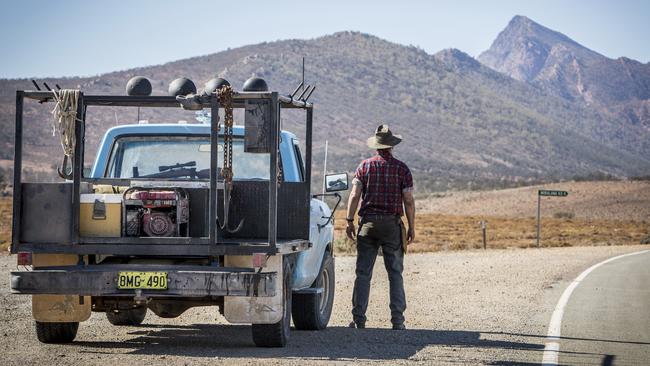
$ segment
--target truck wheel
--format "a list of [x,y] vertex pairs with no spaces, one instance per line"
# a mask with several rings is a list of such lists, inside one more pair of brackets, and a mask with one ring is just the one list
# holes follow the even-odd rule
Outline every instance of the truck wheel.
[[35,321],[35,327],[38,340],[44,343],[70,343],[75,339],[79,326],[79,322],[43,322]]
[[323,293],[299,294],[294,294],[292,312],[295,328],[301,330],[321,330],[327,327],[332,312],[335,289],[335,283],[334,260],[330,252],[326,251],[324,255],[322,267],[319,275],[310,288],[323,288]]
[[126,325],[133,326],[140,325],[144,321],[147,311],[147,307],[138,307],[132,309],[126,310],[122,310],[114,311],[110,310],[106,312],[107,320],[113,325],[121,326]]
[[282,318],[279,322],[271,324],[252,324],[252,334],[254,343],[259,347],[284,347],[289,339],[290,333],[292,295],[291,282],[291,267],[287,256],[283,257],[283,307],[284,309]]

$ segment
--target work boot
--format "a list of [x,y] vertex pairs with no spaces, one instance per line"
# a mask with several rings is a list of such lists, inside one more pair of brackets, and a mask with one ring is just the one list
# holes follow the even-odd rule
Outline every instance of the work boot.
[[356,323],[357,322],[354,321],[350,322],[349,327],[350,328],[365,329],[365,323],[360,322]]
[[406,330],[406,328],[404,324],[403,323],[401,324],[393,324],[392,326],[392,330]]

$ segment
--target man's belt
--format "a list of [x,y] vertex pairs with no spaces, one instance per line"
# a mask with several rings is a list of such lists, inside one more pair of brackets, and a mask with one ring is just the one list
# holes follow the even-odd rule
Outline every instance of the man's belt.
[[364,214],[362,217],[362,219],[374,219],[378,220],[385,219],[398,218],[401,216],[397,214]]

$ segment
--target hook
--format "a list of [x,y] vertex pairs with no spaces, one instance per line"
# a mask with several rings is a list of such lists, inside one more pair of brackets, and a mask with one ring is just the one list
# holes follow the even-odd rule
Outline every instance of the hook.
[[244,223],[244,219],[241,219],[239,223],[235,229],[231,229],[228,227],[229,221],[230,199],[231,197],[232,183],[225,183],[224,191],[224,220],[223,224],[219,224],[219,228],[228,232],[232,234],[239,232],[242,228]]
[[63,161],[61,167],[57,167],[57,170],[58,174],[61,178],[69,180],[73,179],[73,168],[72,166],[68,167],[68,155],[64,155]]
[[241,219],[238,225],[235,229],[231,229],[227,227],[228,223],[226,220],[223,226],[219,225],[221,229],[226,231],[229,233],[233,234],[239,232],[242,228],[244,223],[244,219]]

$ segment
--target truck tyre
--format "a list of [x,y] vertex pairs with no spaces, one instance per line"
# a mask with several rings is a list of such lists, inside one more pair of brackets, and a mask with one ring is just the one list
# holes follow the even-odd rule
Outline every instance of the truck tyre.
[[114,311],[110,310],[106,312],[107,319],[112,325],[123,326],[127,325],[130,326],[135,326],[139,325],[144,321],[147,311],[147,307],[138,307],[133,309]]
[[283,261],[283,307],[284,309],[282,318],[279,322],[271,324],[252,324],[252,334],[255,345],[259,347],[285,347],[290,335],[292,294],[291,283],[291,268],[288,256],[284,256]]
[[79,326],[79,322],[43,322],[35,321],[35,327],[38,340],[44,343],[70,343],[75,339]]
[[321,330],[327,327],[332,312],[335,289],[335,283],[334,260],[330,252],[326,251],[324,255],[320,273],[310,288],[323,288],[323,293],[294,294],[292,310],[293,320],[296,329],[303,330]]

